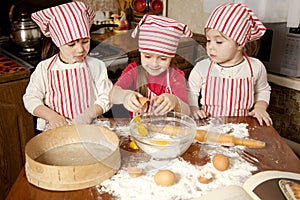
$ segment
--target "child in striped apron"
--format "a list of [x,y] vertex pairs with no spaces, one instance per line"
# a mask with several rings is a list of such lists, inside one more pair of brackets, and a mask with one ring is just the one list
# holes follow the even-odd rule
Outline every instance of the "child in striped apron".
[[[262,62],[255,58],[247,56],[244,52],[245,43],[254,41],[262,37],[266,30],[264,26],[248,7],[241,4],[225,3],[218,6],[214,9],[205,26],[205,30],[207,42],[206,48],[209,58],[203,60],[197,63],[191,72],[188,79],[189,95],[192,116],[197,119],[202,118],[220,116],[245,116],[249,115],[255,117],[262,126],[264,122],[268,126],[272,125],[272,120],[267,112],[267,108],[269,103],[271,89],[268,83],[266,70]],[[200,102],[197,101],[200,95]]]
[[42,131],[49,128],[53,128],[70,124],[87,124],[91,123],[93,119],[109,110],[111,106],[108,97],[112,84],[107,75],[107,70],[103,61],[87,56],[90,46],[90,35],[89,31],[96,13],[83,2],[74,2],[63,4],[36,12],[31,15],[32,19],[36,22],[45,36],[51,38],[53,42],[58,48],[60,52],[53,56],[40,62],[32,74],[23,99],[26,109],[32,114],[38,117],[37,124],[37,129]]
[[[138,25],[132,33],[132,37],[136,37],[139,31],[138,44],[141,57],[141,67],[135,62],[128,65],[123,71],[117,82],[115,84],[110,94],[110,99],[113,104],[123,104],[126,109],[136,114],[140,112],[148,112],[153,111],[154,114],[164,114],[167,112],[172,111],[180,112],[189,115],[190,111],[188,103],[186,81],[183,71],[171,65],[171,59],[175,56],[179,41],[181,36],[185,34],[188,38],[192,36],[192,32],[187,26],[172,19],[162,16],[148,15],[144,15]],[[143,110],[138,98],[143,96],[149,98],[151,103]]]

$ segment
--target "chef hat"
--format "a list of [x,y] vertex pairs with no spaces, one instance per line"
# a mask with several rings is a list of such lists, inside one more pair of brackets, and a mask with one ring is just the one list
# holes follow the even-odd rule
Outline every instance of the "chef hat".
[[240,45],[244,46],[248,42],[256,40],[262,37],[266,30],[265,26],[264,26],[254,14],[251,9],[250,9],[244,5],[240,4],[229,3],[221,4],[214,9],[207,22],[205,28],[215,29],[221,32],[235,41]]
[[95,15],[94,11],[83,2],[76,1],[68,3],[49,8],[32,13],[31,18],[37,23],[41,30],[43,34],[47,37],[51,37],[56,46],[59,47],[65,44],[78,39],[82,38],[91,37],[89,32]]
[[188,26],[184,24],[178,22],[172,19],[163,16],[149,15],[144,15],[135,29],[132,33],[132,37],[135,38],[139,30],[139,37],[138,41],[139,51],[144,52],[159,54],[164,56],[173,57],[175,56],[178,45],[181,35],[186,35],[187,37],[191,37],[192,33]]

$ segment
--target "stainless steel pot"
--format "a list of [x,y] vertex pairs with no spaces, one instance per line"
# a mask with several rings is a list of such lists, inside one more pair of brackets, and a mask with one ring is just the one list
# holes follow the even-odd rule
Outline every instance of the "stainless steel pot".
[[11,27],[11,38],[13,42],[24,48],[30,48],[35,46],[39,44],[41,40],[41,32],[39,28],[30,18],[27,14],[28,13],[21,13],[21,17],[17,20],[12,22]]

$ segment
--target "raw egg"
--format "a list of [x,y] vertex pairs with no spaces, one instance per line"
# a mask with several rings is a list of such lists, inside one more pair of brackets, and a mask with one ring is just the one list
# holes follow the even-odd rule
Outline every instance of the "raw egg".
[[176,182],[176,177],[175,173],[169,170],[160,170],[155,174],[154,179],[155,183],[160,186],[170,186],[175,184]]
[[230,164],[228,157],[222,154],[216,154],[213,158],[212,163],[213,161],[213,165],[217,170],[221,171],[224,171],[228,169]]

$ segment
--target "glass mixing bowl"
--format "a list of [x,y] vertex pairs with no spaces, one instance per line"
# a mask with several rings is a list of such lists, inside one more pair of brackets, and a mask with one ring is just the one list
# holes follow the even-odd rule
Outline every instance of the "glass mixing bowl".
[[194,120],[190,117],[184,114],[179,113],[175,112],[170,112],[164,115],[155,115],[151,113],[147,113],[139,115],[133,118],[130,123],[130,132],[133,139],[137,146],[146,153],[154,158],[154,159],[161,160],[173,159],[183,154],[187,150],[194,140],[196,132],[196,124]]

